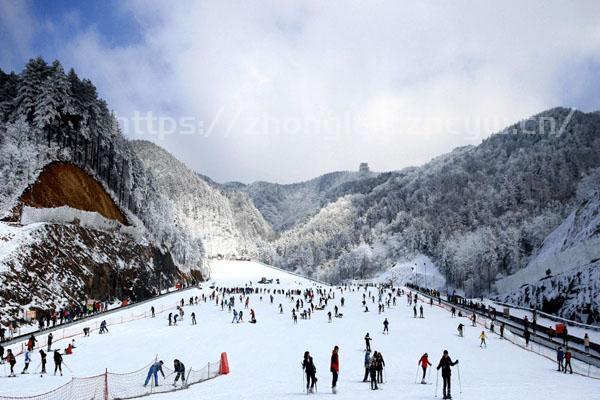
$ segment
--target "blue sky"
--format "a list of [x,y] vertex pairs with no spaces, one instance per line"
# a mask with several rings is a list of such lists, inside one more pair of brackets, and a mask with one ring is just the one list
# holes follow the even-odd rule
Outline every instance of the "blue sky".
[[554,106],[576,107],[584,111],[600,110],[600,4],[595,1],[564,2],[560,1],[503,2],[500,6],[475,1],[399,3],[391,0],[368,3],[360,1],[140,1],[28,1],[0,0],[0,69],[20,70],[29,58],[41,55],[48,60],[59,59],[66,69],[74,67],[80,76],[91,79],[120,119],[125,134],[130,138],[151,140],[167,149],[194,169],[217,180],[265,180],[287,182],[302,180],[333,170],[356,169],[363,160],[381,172],[419,164],[459,146],[477,143],[500,128]]

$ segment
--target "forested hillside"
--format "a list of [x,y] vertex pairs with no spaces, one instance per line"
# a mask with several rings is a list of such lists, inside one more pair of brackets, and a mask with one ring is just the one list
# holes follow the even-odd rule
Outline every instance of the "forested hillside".
[[130,216],[131,221],[147,228],[147,238],[165,251],[172,253],[176,263],[185,269],[199,267],[203,262],[203,245],[182,229],[173,224],[172,207],[167,199],[159,195],[155,178],[147,172],[128,141],[123,137],[114,115],[103,100],[99,98],[93,84],[88,79],[80,79],[72,69],[66,74],[58,60],[49,65],[41,57],[28,62],[21,74],[0,72],[0,217],[10,220],[19,219],[13,213],[24,190],[35,182],[43,167],[54,161],[71,163],[82,168],[100,181],[116,203]]
[[[579,181],[600,164],[600,116],[596,113],[585,113],[558,108],[543,113],[492,136],[475,147],[460,148],[419,167],[392,173],[385,180],[368,192],[348,195],[327,206],[305,224],[299,225],[284,233],[275,245],[277,253],[275,262],[283,267],[316,274],[332,281],[369,275],[389,267],[392,261],[422,253],[431,257],[451,284],[464,289],[470,294],[481,294],[493,289],[495,279],[521,269],[547,236],[574,207],[573,202]],[[549,119],[566,128],[559,135],[550,133],[546,123]],[[336,217],[343,210],[344,218]]]
[[156,178],[161,195],[170,200],[173,206],[173,224],[182,228],[194,238],[202,241],[208,257],[241,255],[254,258],[260,258],[262,249],[273,234],[272,229],[245,194],[237,191],[225,191],[191,170],[162,148],[148,141],[132,141],[132,147],[143,162],[148,173]]

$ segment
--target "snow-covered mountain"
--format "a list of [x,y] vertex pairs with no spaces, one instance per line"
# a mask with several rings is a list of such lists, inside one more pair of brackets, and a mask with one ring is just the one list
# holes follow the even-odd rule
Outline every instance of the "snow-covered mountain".
[[148,173],[156,177],[160,193],[171,202],[173,210],[173,224],[181,227],[195,239],[201,240],[208,257],[241,255],[258,258],[262,247],[273,235],[272,229],[245,193],[231,190],[224,191],[210,181],[206,181],[202,176],[191,170],[165,150],[148,141],[132,141],[132,147],[143,162]]
[[[431,258],[451,284],[474,295],[494,290],[494,281],[523,269],[542,245],[547,235],[560,224],[576,205],[575,195],[581,179],[600,166],[600,116],[596,113],[586,113],[558,107],[532,117],[524,123],[511,126],[483,141],[480,145],[459,148],[418,168],[410,168],[365,180],[372,185],[365,192],[351,193],[328,204],[311,218],[282,233],[274,245],[276,251],[275,264],[301,272],[315,273],[321,278],[335,281],[347,278],[355,278],[365,270],[372,274],[388,268],[395,262],[422,254]],[[560,135],[548,132],[546,123],[550,120],[564,128]]]
[[367,192],[370,188],[370,182],[379,175],[366,170],[361,172],[342,171],[329,173],[304,182],[288,184],[279,184],[260,181],[247,185],[235,182],[226,184],[225,187],[246,192],[267,221],[271,224],[275,231],[283,231],[306,221],[326,205],[349,193]]
[[496,297],[500,301],[541,310],[585,323],[600,323],[600,169],[596,169],[580,183],[577,197],[579,204],[555,230],[546,237],[542,246],[524,269],[497,282],[498,289],[502,294]]

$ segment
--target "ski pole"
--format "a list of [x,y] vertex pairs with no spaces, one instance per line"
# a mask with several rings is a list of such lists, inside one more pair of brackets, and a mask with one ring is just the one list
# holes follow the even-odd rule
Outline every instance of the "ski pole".
[[416,384],[417,383],[419,366],[418,364],[417,367],[414,383]]
[[436,379],[435,394],[436,399],[437,397],[437,392],[438,382],[439,374],[439,370],[437,370]]
[[63,360],[62,365],[64,365],[67,369],[68,371],[72,373],[72,371],[64,361]]
[[430,380],[431,367],[430,367],[428,372],[427,381],[429,384]]
[[462,394],[461,378],[460,376],[460,367],[457,363],[458,380],[459,382],[459,394],[463,395]]

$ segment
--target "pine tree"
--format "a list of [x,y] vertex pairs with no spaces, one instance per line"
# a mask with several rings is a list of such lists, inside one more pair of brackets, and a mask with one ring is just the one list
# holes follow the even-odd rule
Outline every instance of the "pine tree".
[[50,72],[50,68],[44,60],[40,57],[30,60],[25,67],[25,69],[21,74],[16,100],[16,113],[19,115],[24,115],[29,122],[33,122],[36,103],[37,99],[41,92],[43,84]]

